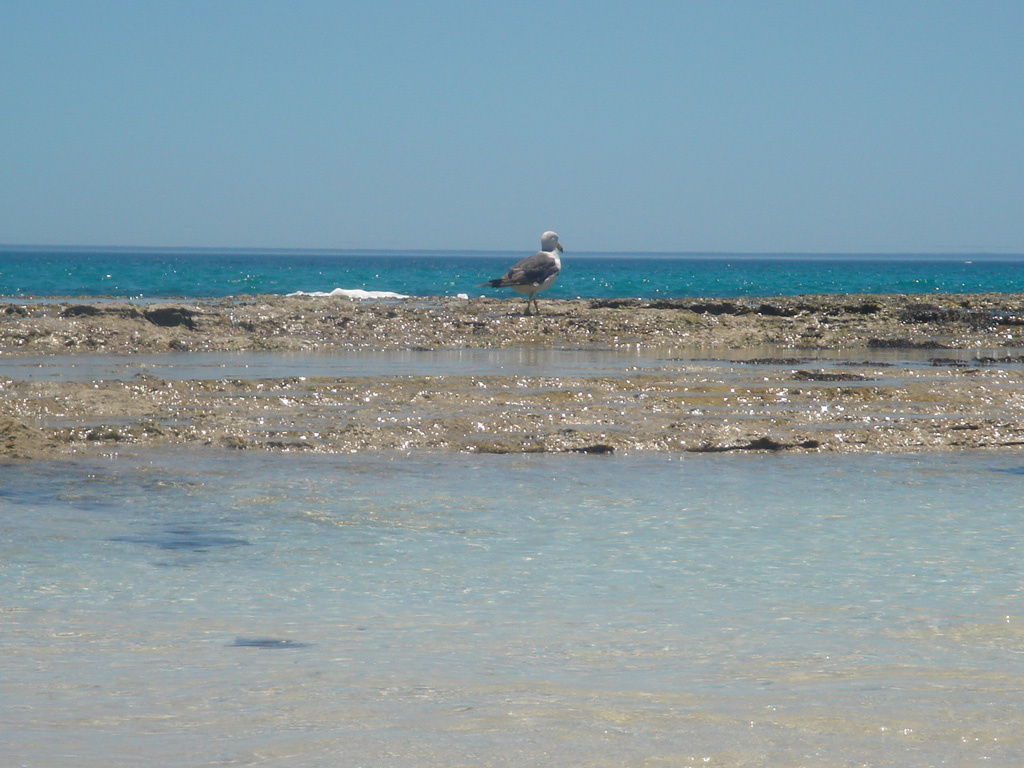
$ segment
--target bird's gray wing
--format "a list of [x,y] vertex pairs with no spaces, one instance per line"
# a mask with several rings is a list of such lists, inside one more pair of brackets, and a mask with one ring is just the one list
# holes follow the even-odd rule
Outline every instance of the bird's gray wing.
[[539,284],[559,271],[557,262],[545,252],[540,252],[526,258],[514,265],[502,279],[502,285],[522,285]]

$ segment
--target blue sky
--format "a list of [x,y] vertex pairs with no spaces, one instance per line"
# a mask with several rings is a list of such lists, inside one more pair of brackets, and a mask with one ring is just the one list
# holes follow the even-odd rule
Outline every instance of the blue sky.
[[923,252],[1024,253],[1024,6],[1020,1],[688,2],[414,2],[233,2],[0,0],[0,243],[295,248],[531,249],[544,229],[557,229],[568,251]]

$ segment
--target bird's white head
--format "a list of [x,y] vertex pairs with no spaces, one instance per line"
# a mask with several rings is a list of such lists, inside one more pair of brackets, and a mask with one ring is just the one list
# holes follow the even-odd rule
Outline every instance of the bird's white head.
[[560,252],[563,252],[563,247],[559,242],[557,233],[551,231],[547,231],[542,236],[541,240],[542,250],[550,253],[556,249]]

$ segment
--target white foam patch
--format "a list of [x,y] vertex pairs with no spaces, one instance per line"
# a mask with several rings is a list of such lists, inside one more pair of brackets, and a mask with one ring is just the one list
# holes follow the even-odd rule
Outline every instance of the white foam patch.
[[363,300],[388,299],[407,299],[409,296],[393,292],[385,291],[368,291],[361,289],[347,289],[337,288],[329,292],[308,292],[298,291],[287,294],[287,297],[340,297]]

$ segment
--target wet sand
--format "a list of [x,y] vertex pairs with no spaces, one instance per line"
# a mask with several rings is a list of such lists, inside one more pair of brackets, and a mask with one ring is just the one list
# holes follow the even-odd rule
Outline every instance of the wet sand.
[[[23,458],[131,451],[144,446],[183,444],[320,452],[447,450],[487,452],[902,451],[1024,446],[1024,296],[1015,294],[810,296],[773,298],[541,302],[542,316],[524,317],[522,300],[448,298],[367,303],[338,298],[254,297],[196,302],[0,301],[0,370],[6,361],[87,356],[161,354],[172,362],[155,373],[144,365],[132,376],[34,378],[0,373],[0,456]],[[173,362],[198,353],[280,354],[286,371],[289,355],[303,354],[304,366],[293,375],[245,375],[244,366],[219,378],[173,375]],[[316,358],[378,351],[412,351],[416,358],[404,373],[317,370]],[[532,349],[605,355],[601,365],[560,370],[517,364]],[[490,370],[451,369],[430,361],[458,349],[493,350],[501,364]],[[606,362],[621,352],[621,365]]]

